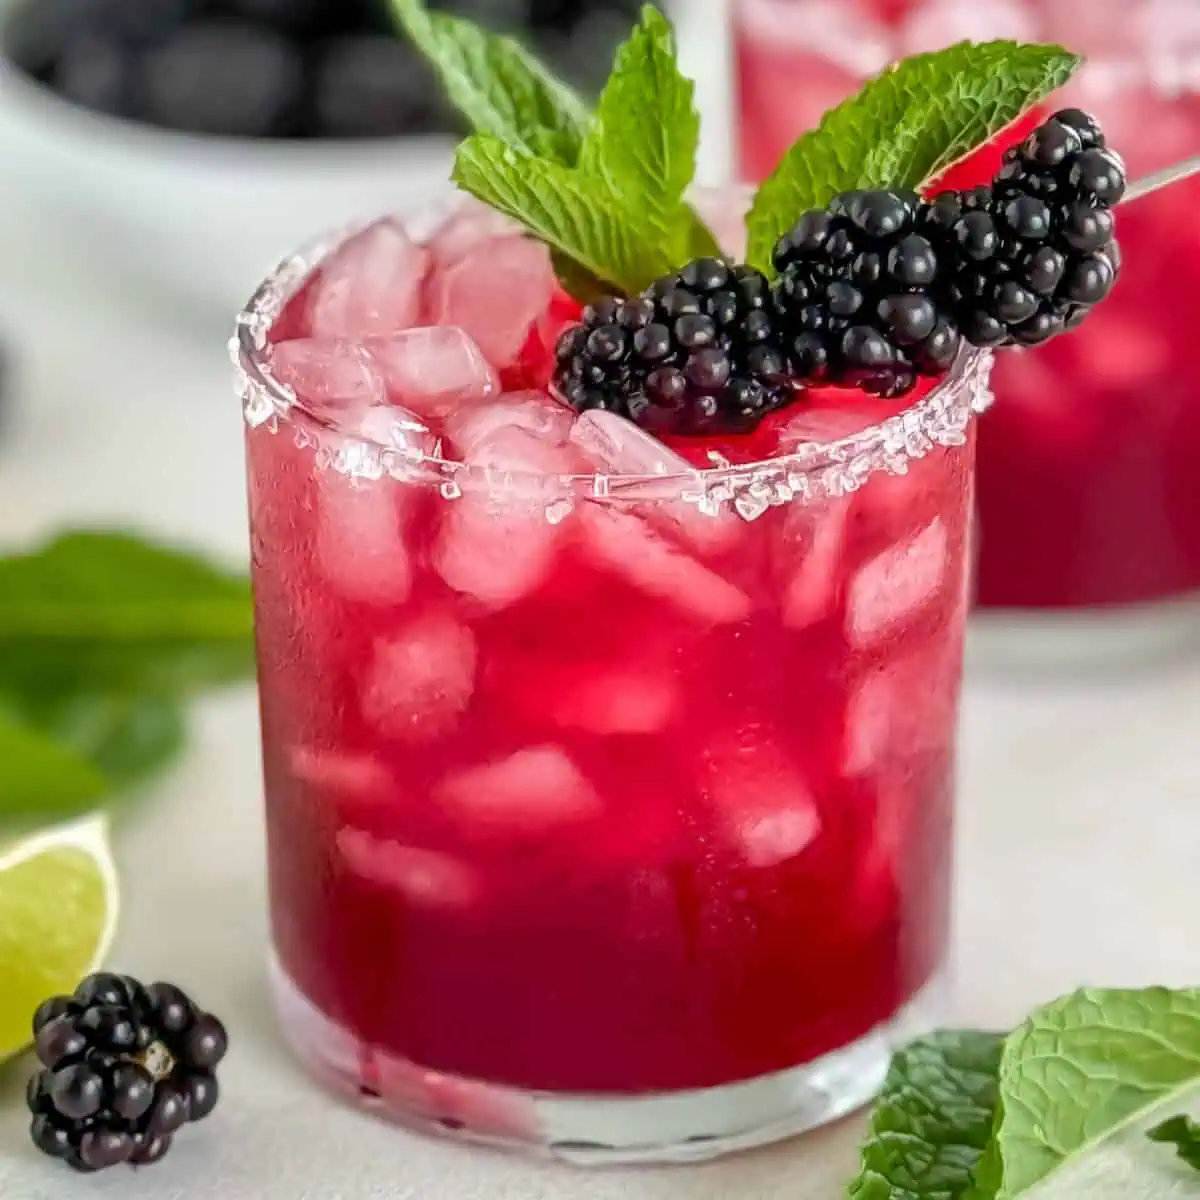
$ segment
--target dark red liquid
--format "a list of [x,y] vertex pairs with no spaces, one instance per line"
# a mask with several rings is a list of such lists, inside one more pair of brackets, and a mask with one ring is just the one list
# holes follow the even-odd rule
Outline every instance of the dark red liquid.
[[[981,425],[977,501],[981,520],[978,601],[984,607],[1067,608],[1125,604],[1168,597],[1200,588],[1200,378],[1194,366],[1191,298],[1200,282],[1200,181],[1193,180],[1119,210],[1118,229],[1124,265],[1115,291],[1079,331],[1037,350],[998,353],[993,381],[998,401]],[[1069,6],[1048,0],[1007,6],[1004,27],[991,27],[981,8],[973,36],[1021,36],[1061,41],[1090,60],[1072,90],[1048,103],[1075,103],[1096,113],[1135,177],[1200,152],[1200,99],[1172,83],[1187,60],[1185,34],[1150,22],[1149,6],[1136,1],[1120,8],[1120,20],[1096,10],[1075,21]],[[743,168],[748,178],[765,177],[791,142],[862,81],[856,67],[865,44],[885,57],[932,45],[936,0],[906,0],[889,6],[866,1],[838,7],[844,21],[859,33],[857,58],[842,39],[822,49],[810,26],[827,9],[799,0],[778,0],[773,37],[763,36],[762,17],[772,4],[742,0],[737,43]],[[945,186],[967,186],[990,178],[1004,143],[1024,133],[1028,120],[943,180]]]
[[[317,466],[317,429],[298,423],[248,434],[274,939],[283,968],[304,995],[364,1047],[449,1073],[537,1089],[622,1093],[719,1085],[798,1065],[853,1042],[892,1015],[934,975],[945,953],[949,904],[955,711],[960,667],[971,446],[935,450],[902,476],[875,475],[846,499],[775,507],[753,521],[692,515],[683,527],[654,503],[579,502],[555,524],[525,523],[517,500],[447,499],[430,483],[350,480]],[[481,602],[478,570],[500,541],[497,579],[519,562],[523,589]],[[846,432],[845,393],[826,418]]]

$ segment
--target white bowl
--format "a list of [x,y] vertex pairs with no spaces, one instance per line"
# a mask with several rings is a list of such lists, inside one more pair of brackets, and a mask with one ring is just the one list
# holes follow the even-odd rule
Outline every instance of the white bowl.
[[56,209],[113,263],[148,278],[159,288],[231,314],[237,311],[277,261],[316,232],[384,211],[423,207],[448,190],[454,139],[438,136],[352,141],[277,141],[203,137],[163,130],[88,111],[65,100],[21,72],[2,51],[8,43],[12,14],[23,4],[40,0],[5,0],[0,6],[0,153],[6,165],[6,187],[27,189],[37,204]]

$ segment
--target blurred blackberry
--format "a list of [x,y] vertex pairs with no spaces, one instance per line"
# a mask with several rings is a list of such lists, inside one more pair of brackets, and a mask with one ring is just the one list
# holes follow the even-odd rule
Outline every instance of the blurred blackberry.
[[775,247],[774,264],[780,276],[774,288],[784,346],[792,372],[799,381],[846,383],[883,397],[898,397],[913,388],[920,374],[940,375],[953,361],[961,339],[952,317],[938,310],[934,288],[944,266],[936,244],[921,227],[922,204],[913,192],[876,190],[843,193],[825,209],[808,211]]
[[954,318],[967,339],[979,346],[1037,345],[1079,324],[1092,307],[1111,292],[1119,265],[1112,210],[1125,192],[1124,164],[1105,145],[1103,134],[1092,117],[1070,108],[1050,118],[1017,147],[1010,149],[992,188],[966,195],[947,193],[937,197],[922,215],[923,232],[935,243],[946,266],[937,299]]
[[770,288],[763,276],[751,267],[703,257],[688,264],[679,273],[659,279],[639,297],[627,300],[608,297],[585,310],[583,323],[565,332],[558,346],[556,382],[564,398],[578,411],[599,408],[620,413],[651,430],[691,433],[746,430],[790,398],[786,361],[778,342]]
[[296,134],[302,122],[306,90],[305,65],[300,49],[282,34],[267,28],[230,19],[203,19],[179,27],[173,34],[147,53],[140,63],[141,117],[157,125],[188,132],[239,137],[275,137]]
[[427,62],[410,42],[386,35],[357,34],[331,38],[313,46],[311,109],[314,135],[332,138],[379,137],[446,129],[459,124],[442,99],[442,92]]
[[32,1116],[30,1136],[40,1150],[85,1173],[124,1163],[147,1165],[165,1156],[177,1131],[187,1122],[200,1120],[211,1112],[218,1098],[215,1069],[228,1048],[225,1031],[218,1019],[200,1010],[175,986],[158,982],[147,988],[130,977],[103,973],[86,978],[71,996],[55,996],[40,1005],[33,1019],[36,1053],[44,1068],[29,1080],[26,1100]]

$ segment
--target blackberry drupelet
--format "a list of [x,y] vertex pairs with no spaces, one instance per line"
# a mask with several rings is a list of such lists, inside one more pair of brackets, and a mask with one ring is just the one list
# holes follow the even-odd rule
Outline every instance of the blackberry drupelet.
[[953,321],[935,305],[935,285],[943,269],[937,242],[921,227],[922,204],[913,192],[876,190],[849,192],[836,196],[827,209],[807,211],[775,247],[774,264],[780,276],[774,290],[788,363],[797,381],[850,384],[876,395],[893,398],[909,391],[921,374],[941,374],[953,360],[961,340]]
[[777,338],[772,293],[764,276],[752,268],[703,257],[652,284],[641,296],[632,299],[606,298],[585,309],[582,323],[563,334],[557,350],[556,384],[563,398],[578,411],[600,408],[618,413],[653,431],[691,433],[748,429],[790,397],[790,387],[783,381],[788,367]]
[[86,978],[71,996],[55,996],[40,1005],[33,1019],[36,1053],[44,1068],[30,1079],[27,1089],[32,1141],[41,1151],[87,1173],[124,1163],[147,1165],[160,1159],[169,1151],[174,1134],[187,1122],[201,1120],[214,1109],[218,1093],[214,1071],[227,1050],[227,1036],[220,1021],[199,1009],[179,988],[159,982],[146,987],[128,976],[101,973]]
[[967,194],[944,193],[925,208],[919,221],[946,266],[935,298],[971,342],[980,346],[1037,345],[1080,324],[1091,308],[1110,293],[1120,266],[1112,210],[1125,193],[1125,170],[1119,158],[1106,148],[1103,135],[1093,117],[1069,108],[1052,116],[1019,146],[1010,149],[992,188]]

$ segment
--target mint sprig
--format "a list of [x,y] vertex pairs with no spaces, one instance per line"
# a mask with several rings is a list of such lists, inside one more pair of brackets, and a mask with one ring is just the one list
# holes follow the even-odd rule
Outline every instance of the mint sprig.
[[968,1031],[946,1031],[916,1041],[895,1055],[881,1094],[872,1113],[860,1173],[848,1191],[850,1200],[892,1200],[896,1197],[962,1196],[990,1138],[998,1096],[998,1071],[1005,1038],[1002,1034]]
[[25,819],[34,811],[53,817],[83,810],[97,802],[109,789],[109,782],[99,769],[71,748],[22,723],[7,713],[0,711],[0,817],[0,821]]
[[591,118],[587,105],[577,93],[547,70],[514,39],[489,32],[464,19],[428,10],[422,0],[392,0],[395,15],[407,34],[436,69],[449,99],[478,132],[495,137],[508,144],[573,166]]
[[601,94],[581,156],[581,169],[588,178],[605,181],[614,201],[628,214],[636,216],[647,237],[665,249],[672,266],[681,266],[694,256],[719,252],[713,235],[686,205],[683,198],[695,175],[701,123],[694,101],[694,84],[680,73],[673,28],[663,15],[647,4],[630,38],[619,48],[609,80]]
[[[1151,988],[1142,990],[1082,990],[1038,1009],[1008,1037],[988,1033],[948,1032],[921,1039],[897,1054],[870,1123],[859,1172],[846,1193],[851,1200],[1017,1200],[1103,1141],[1200,1085],[1200,989]],[[1151,1129],[1151,1139],[1174,1144],[1183,1161],[1200,1168],[1200,1125],[1178,1116]]]
[[918,190],[994,136],[1067,81],[1083,60],[1058,46],[996,41],[982,44],[965,43],[902,60],[866,85],[858,94],[826,113],[818,128],[798,139],[759,189],[747,219],[749,263],[772,275],[772,248],[806,210],[823,208],[837,193],[858,189],[909,188]]
[[[400,22],[438,69],[448,93],[477,131],[459,147],[453,176],[460,187],[510,216],[551,247],[561,282],[581,300],[603,291],[634,293],[698,255],[719,253],[716,239],[683,200],[695,174],[699,129],[692,84],[679,71],[672,28],[662,14],[648,4],[619,54],[594,113],[513,40],[489,34],[466,21],[427,11],[422,0],[392,0]],[[1062,48],[997,41],[979,45],[966,43],[899,62],[825,117],[818,128],[795,143],[758,191],[747,219],[748,261],[770,275],[773,247],[807,209],[824,207],[837,192],[873,188],[922,188],[1065,82],[1082,61]]]
[[692,83],[679,72],[672,28],[659,11],[648,5],[622,48],[594,113],[513,40],[487,32],[469,22],[428,11],[420,0],[392,0],[400,23],[438,70],[448,95],[477,131],[458,148],[453,177],[461,188],[514,219],[551,247],[560,281],[574,296],[587,301],[604,292],[634,292],[698,254],[718,252],[716,239],[683,199],[695,175],[699,127]]
[[1173,1145],[1179,1159],[1195,1170],[1200,1171],[1200,1123],[1183,1114],[1169,1119],[1149,1130],[1147,1135],[1152,1141]]
[[184,734],[183,704],[205,687],[250,676],[252,669],[251,607],[247,580],[213,567],[199,557],[120,533],[90,531],[63,535],[30,552],[0,558],[0,819],[28,822],[58,819],[106,803],[113,794],[139,784],[166,765],[180,749]]

